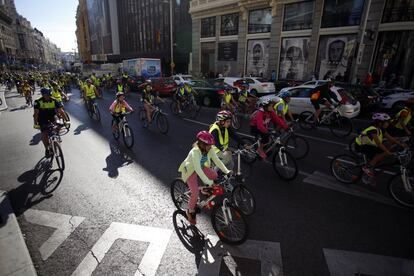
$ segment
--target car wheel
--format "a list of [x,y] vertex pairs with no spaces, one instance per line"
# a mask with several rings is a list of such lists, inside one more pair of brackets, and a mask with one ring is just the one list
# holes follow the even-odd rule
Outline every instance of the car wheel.
[[207,107],[210,107],[211,105],[211,99],[210,98],[206,96],[206,97],[203,98],[203,105]]

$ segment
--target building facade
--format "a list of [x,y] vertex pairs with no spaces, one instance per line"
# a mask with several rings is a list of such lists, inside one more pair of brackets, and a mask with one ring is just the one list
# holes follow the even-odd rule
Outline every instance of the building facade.
[[16,55],[17,45],[13,22],[13,13],[14,1],[0,1],[0,61],[3,63],[9,62]]
[[191,1],[190,12],[192,17],[193,39],[193,73],[213,75],[219,73],[229,76],[249,75],[269,77],[274,69],[279,79],[307,80],[314,76],[319,79],[330,77],[339,80],[354,82],[358,79],[364,79],[368,72],[372,72],[376,81],[398,78],[404,88],[414,88],[414,53],[413,49],[414,31],[414,0],[384,0],[316,0],[308,1],[286,0],[282,1],[274,0],[196,0]]
[[77,25],[76,34],[78,46],[78,50],[80,58],[83,63],[92,63],[90,40],[88,18],[88,16],[86,4],[86,0],[80,0],[77,8],[76,21],[76,27]]

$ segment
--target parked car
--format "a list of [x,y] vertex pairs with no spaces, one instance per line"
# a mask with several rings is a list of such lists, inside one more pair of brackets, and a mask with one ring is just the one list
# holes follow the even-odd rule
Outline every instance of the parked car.
[[254,95],[265,95],[273,93],[275,93],[275,86],[273,82],[269,82],[269,81],[263,78],[257,77],[247,77],[243,79],[249,84],[250,93]]
[[184,75],[178,74],[180,75],[175,75],[172,77],[176,84],[179,85],[182,83],[190,82],[193,78],[193,76],[191,75]]
[[404,90],[398,89],[397,93],[392,93],[388,94],[388,93],[384,91],[381,93],[380,91],[379,93],[387,96],[383,96],[381,103],[382,107],[387,109],[391,109],[395,111],[400,110],[403,106],[405,101],[414,96],[414,91],[410,90]]
[[144,89],[147,84],[147,83],[151,83],[151,85],[154,91],[158,92],[160,96],[172,96],[172,94],[176,91],[177,87],[176,83],[174,82],[172,78],[165,78],[159,77],[161,78],[151,78],[139,86],[139,90],[140,92]]
[[140,87],[145,81],[146,80],[142,77],[129,76],[128,81],[128,85],[130,89],[130,91],[134,91],[136,92],[140,91]]
[[243,82],[243,78],[235,77],[225,77],[221,78],[216,78],[214,81],[215,84],[222,84],[224,83],[232,87],[238,88],[237,89],[239,92],[241,88],[237,86],[239,86],[240,82]]
[[224,89],[226,86],[219,83],[216,84],[216,85],[208,83],[207,81],[201,80],[191,80],[190,84],[197,94],[196,96],[196,100],[198,104],[203,105],[209,107],[220,107],[222,95],[224,94]]
[[[292,113],[298,115],[304,111],[309,111],[314,112],[315,110],[310,100],[310,94],[314,89],[317,85],[300,85],[300,86],[285,88],[280,91],[289,91],[291,95],[291,101],[289,105],[290,109]],[[334,85],[331,89],[337,96],[339,100],[346,103],[339,108],[340,114],[345,117],[353,118],[359,115],[360,111],[360,103],[345,89]],[[265,99],[270,99],[277,102],[281,99],[277,95],[281,93],[260,97],[259,102]]]
[[371,112],[376,110],[381,107],[381,98],[380,96],[373,88],[358,84],[354,84],[338,82],[335,82],[335,86],[341,87],[345,89],[352,94],[352,95],[356,100],[360,102],[361,106],[361,112]]

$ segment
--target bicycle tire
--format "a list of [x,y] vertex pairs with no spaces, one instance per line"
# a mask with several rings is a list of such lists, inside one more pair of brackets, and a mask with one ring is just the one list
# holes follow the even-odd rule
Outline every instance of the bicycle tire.
[[299,118],[299,126],[304,130],[309,130],[313,128],[315,124],[314,116],[312,112],[308,111],[303,111],[305,112],[300,113]]
[[360,153],[356,150],[355,145],[356,147],[355,139],[356,138],[352,139],[349,143],[348,148],[349,150],[353,155],[357,157],[361,157],[362,159],[363,154]]
[[233,114],[231,122],[232,127],[236,130],[239,130],[241,126],[241,123],[237,115],[235,114]]
[[97,105],[94,105],[94,114],[95,118],[99,123],[101,120],[101,118],[100,111]]
[[140,109],[139,112],[139,119],[143,128],[147,127],[148,123],[147,124],[146,111],[144,109]]
[[[298,168],[297,163],[294,157],[288,152],[284,149],[280,149],[282,156],[282,158],[287,160],[282,160],[287,162],[287,164],[283,165],[276,161],[279,156],[279,150],[276,150],[274,154],[273,155],[272,162],[272,166],[277,175],[282,179],[288,181],[295,179],[298,174]],[[293,172],[289,175],[284,173],[289,171]]]
[[179,114],[178,107],[178,106],[177,102],[173,100],[170,105],[170,107],[172,114],[177,115]]
[[330,130],[333,135],[339,138],[346,137],[352,132],[353,128],[352,122],[349,118],[341,116],[337,116],[334,120],[333,119],[329,125]]
[[[64,112],[65,114],[67,119],[69,120],[67,121],[70,121],[70,117],[68,113],[65,111]],[[65,128],[69,131],[71,125],[69,124],[65,124]]]
[[284,144],[287,150],[295,159],[299,160],[304,158],[308,155],[309,151],[309,144],[307,140],[304,137],[296,135],[291,135],[285,142]]
[[252,192],[243,185],[240,184],[235,187],[232,192],[232,200],[234,204],[244,215],[249,216],[253,214],[255,212],[256,208],[256,204],[255,199]]
[[52,145],[54,149],[54,157],[57,163],[59,169],[62,171],[65,169],[65,163],[64,159],[63,152],[58,142],[54,141]]
[[163,114],[162,113],[158,113],[156,117],[156,123],[159,131],[163,134],[164,134],[168,133],[169,129],[169,125],[167,117]]
[[412,190],[411,192],[406,191],[402,179],[402,174],[398,174],[393,176],[389,181],[388,185],[388,189],[392,198],[399,204],[410,208],[414,208],[414,189],[413,185],[414,183],[414,179],[409,177],[407,172],[407,179],[409,182],[408,186],[409,185],[411,186]]
[[87,102],[85,103],[88,114],[91,119],[93,119],[94,114],[92,110],[89,106]]
[[[354,156],[345,154],[341,154],[333,158],[331,162],[330,167],[331,173],[337,181],[346,184],[352,184],[357,182],[362,176],[362,167]],[[349,176],[346,178],[343,176]]]
[[[257,148],[255,147],[250,150],[244,151],[241,154],[241,160],[245,163],[249,164],[253,164],[257,159],[258,158],[256,152]],[[239,144],[238,147],[240,149],[244,149],[244,145],[251,146],[255,143],[253,139],[245,137],[242,137],[243,144]]]
[[[118,140],[120,135],[119,134],[119,129],[117,123],[115,119],[112,119],[111,128],[112,126],[111,131],[112,129],[112,134],[115,140]],[[115,129],[116,129],[114,132],[114,126],[115,124]]]
[[182,181],[182,179],[178,178],[171,183],[170,190],[172,200],[177,209],[181,211],[187,211],[188,207],[189,197],[190,190],[187,184]]
[[[124,125],[124,129],[122,131],[122,135],[124,144],[128,149],[133,147],[134,143],[134,135],[132,130],[128,125]],[[127,140],[127,133],[125,132],[129,132],[129,134],[130,140]]]
[[[212,225],[214,230],[221,241],[227,244],[233,245],[237,245],[241,244],[246,241],[249,233],[248,223],[247,225],[246,219],[242,212],[237,208],[229,204],[224,209],[221,204],[216,204],[212,210],[211,219]],[[227,210],[230,212],[232,218],[229,222],[229,225],[226,226],[223,211],[223,209]],[[237,236],[238,237],[232,236],[235,228],[238,228],[238,232],[242,234]]]

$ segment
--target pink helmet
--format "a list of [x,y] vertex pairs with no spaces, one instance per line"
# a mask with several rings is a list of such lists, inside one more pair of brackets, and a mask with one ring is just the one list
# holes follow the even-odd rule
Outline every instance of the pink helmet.
[[208,145],[214,145],[215,143],[213,135],[207,131],[202,131],[198,132],[198,133],[196,137],[197,139],[198,140]]

